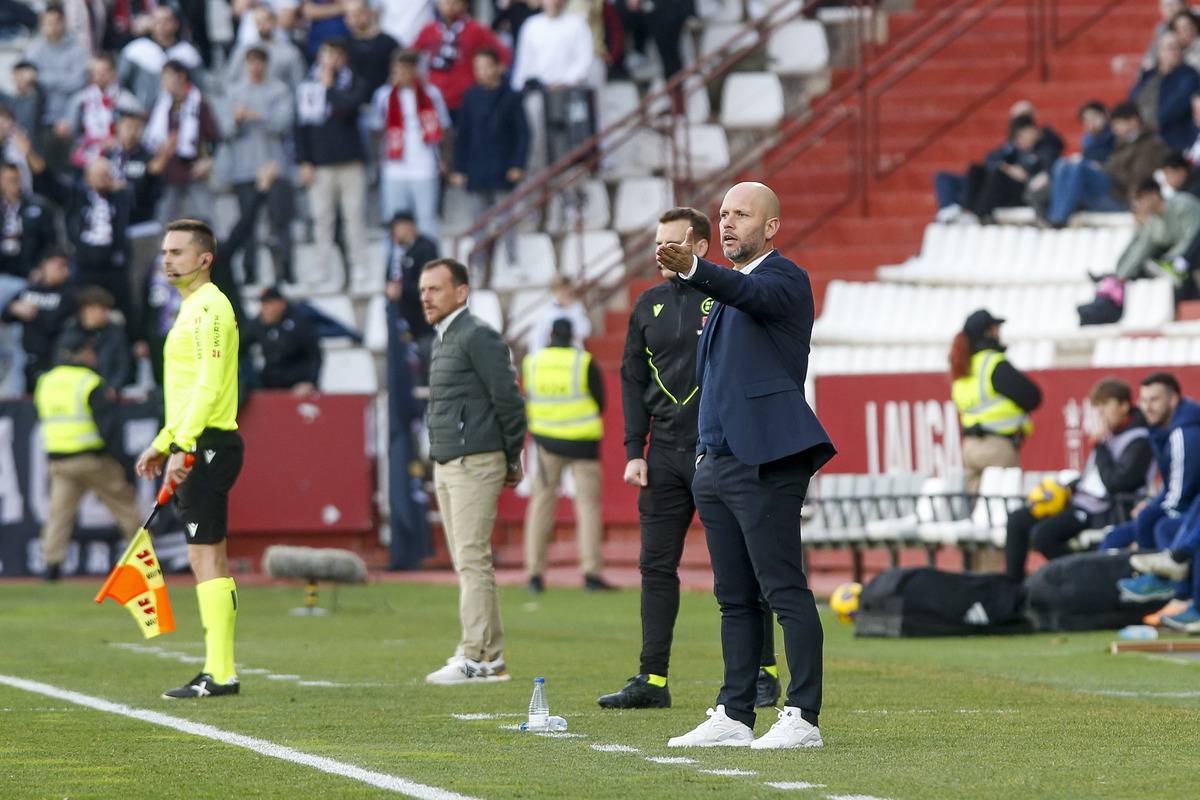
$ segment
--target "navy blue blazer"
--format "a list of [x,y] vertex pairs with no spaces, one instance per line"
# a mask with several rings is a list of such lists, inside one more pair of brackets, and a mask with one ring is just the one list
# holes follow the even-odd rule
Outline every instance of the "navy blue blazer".
[[[808,273],[774,250],[749,275],[699,259],[689,283],[716,301],[698,343],[697,381],[701,386],[701,417],[713,403],[732,453],[744,464],[758,465],[808,451],[813,473],[837,452],[803,394],[815,308]],[[704,443],[698,444],[698,456],[704,452]]]

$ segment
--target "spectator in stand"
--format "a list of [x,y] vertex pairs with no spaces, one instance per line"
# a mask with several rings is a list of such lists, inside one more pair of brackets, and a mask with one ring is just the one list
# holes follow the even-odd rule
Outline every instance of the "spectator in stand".
[[584,349],[584,340],[590,336],[592,331],[591,324],[585,308],[576,296],[574,286],[569,278],[558,273],[551,282],[551,301],[542,308],[527,340],[527,352],[535,353],[548,346],[554,322],[560,319],[567,319],[572,323],[572,346],[580,350]]
[[[268,78],[268,54],[256,45],[246,51],[246,80],[232,86],[225,97],[223,119],[226,140],[230,149],[229,175],[242,214],[248,214],[257,193],[255,185],[257,169],[267,162],[288,163],[287,142],[294,125],[294,95],[284,83]],[[267,211],[270,222],[271,250],[275,259],[275,283],[292,283],[292,248],[290,226],[294,212],[293,188],[289,180],[281,178],[275,181],[267,194]],[[245,285],[259,282],[258,247],[252,243],[244,253],[242,263]]]
[[244,80],[246,69],[246,53],[255,46],[266,53],[269,79],[282,82],[293,94],[305,77],[306,69],[303,55],[287,37],[279,26],[279,18],[269,5],[258,5],[246,16],[253,21],[252,29],[257,33],[253,41],[239,41],[229,58],[226,76],[228,86]]
[[55,122],[54,133],[62,140],[74,143],[70,159],[72,165],[80,170],[114,144],[117,107],[137,108],[137,99],[118,84],[114,57],[107,53],[102,53],[91,58],[88,64],[89,85],[72,96],[63,117]]
[[1200,73],[1183,62],[1183,53],[1178,36],[1168,32],[1160,38],[1157,50],[1157,60],[1155,68],[1143,71],[1129,95],[1129,101],[1135,103],[1143,120],[1156,127],[1163,140],[1173,149],[1184,149],[1194,141],[1197,135],[1197,127],[1193,121],[1190,102],[1191,96],[1200,90]]
[[348,0],[303,0],[300,7],[300,16],[309,23],[306,57],[311,61],[317,61],[320,47],[327,41],[337,39],[345,50],[344,40],[350,35],[344,16]]
[[1200,170],[1194,169],[1185,156],[1179,153],[1171,153],[1164,160],[1162,168],[1163,179],[1166,185],[1175,192],[1186,192],[1200,198]]
[[[971,164],[965,174],[938,172],[934,178],[935,192],[939,208],[937,219],[941,222],[953,222],[957,221],[974,222],[978,218],[967,212],[971,187],[979,187],[987,173],[986,165]],[[1039,127],[1039,133],[1031,149],[1040,164],[1052,165],[1065,148],[1060,135],[1050,126]],[[1009,112],[1009,141],[992,153],[998,153],[1011,146],[1012,127],[1015,120],[1022,117],[1029,117],[1037,125],[1036,109],[1029,100],[1019,100],[1011,106]]]
[[388,81],[391,54],[400,46],[394,38],[381,31],[377,23],[377,12],[364,0],[348,0],[345,4],[345,20],[351,34],[346,40],[351,69],[362,79],[368,92],[373,93]]
[[126,0],[122,2],[116,2],[108,5],[102,42],[100,51],[118,52],[137,37],[144,34],[150,28],[152,12],[158,4],[157,0]]
[[39,83],[37,67],[30,62],[23,60],[12,66],[12,76],[14,90],[12,94],[0,93],[0,102],[9,108],[18,127],[29,136],[35,148],[41,151],[45,122],[47,98],[46,93]]
[[1185,10],[1175,15],[1172,19],[1170,25],[1171,32],[1175,34],[1181,46],[1184,62],[1195,70],[1200,70],[1200,22],[1194,13],[1189,10]]
[[427,58],[429,82],[439,89],[457,129],[461,122],[459,114],[465,94],[478,78],[475,70],[474,57],[487,48],[501,60],[501,73],[511,62],[511,54],[494,33],[469,15],[466,0],[438,0],[439,19],[427,23],[412,46]]
[[88,62],[90,51],[87,43],[77,39],[66,30],[66,23],[63,7],[58,4],[49,4],[41,15],[38,34],[25,51],[25,59],[37,67],[39,83],[46,92],[46,120],[58,120],[64,116],[70,97],[86,85],[88,78]]
[[1000,325],[1005,321],[992,316],[986,309],[980,309],[970,315],[952,343],[949,359],[953,401],[959,411],[963,436],[963,464],[967,474],[967,494],[977,496],[982,471],[989,466],[1020,467],[1020,446],[1033,429],[1028,415],[1040,406],[1042,397],[1039,387],[1009,363],[1004,353],[1006,347],[999,342]]
[[1173,278],[1177,285],[1177,300],[1195,299],[1198,295],[1184,254],[1200,234],[1200,198],[1185,192],[1175,192],[1169,200],[1164,201],[1161,188],[1152,176],[1142,180],[1134,191],[1132,206],[1137,228],[1132,239],[1117,261],[1115,275],[1122,281],[1165,274]]
[[132,318],[131,275],[129,270],[127,233],[129,225],[129,212],[132,205],[132,192],[114,177],[111,163],[101,157],[92,161],[84,170],[82,183],[75,188],[67,209],[67,232],[75,252],[76,278],[81,285],[96,285],[107,289],[115,299],[117,307],[127,320]]
[[591,77],[595,58],[592,34],[585,19],[577,14],[563,13],[563,0],[542,0],[542,12],[529,18],[522,27],[516,46],[510,82],[514,90],[526,92],[526,109],[530,121],[531,139],[530,160],[533,167],[540,168],[548,164],[551,156],[547,151],[547,124],[561,124],[559,120],[548,120],[546,93],[574,88],[586,88]]
[[[474,55],[473,64],[476,83],[464,93],[455,130],[452,171],[448,179],[452,185],[466,189],[471,200],[472,214],[477,221],[493,206],[499,203],[524,179],[529,145],[528,123],[520,95],[503,82],[504,64],[499,53],[491,48],[483,48]],[[506,249],[509,262],[516,263],[516,231],[510,225],[501,239]]]
[[23,279],[27,278],[46,253],[56,244],[58,236],[51,210],[38,198],[24,190],[19,169],[11,163],[0,164],[0,273]]
[[[167,159],[155,155],[142,141],[145,129],[145,122],[141,111],[130,110],[120,112],[116,122],[114,143],[103,153],[112,165],[115,177],[131,189],[133,194],[129,217],[130,228],[151,223],[157,225],[156,210],[163,190],[161,175]],[[141,235],[131,231],[131,236]]]
[[297,90],[295,147],[301,183],[308,188],[314,226],[317,274],[297,277],[303,282],[342,285],[343,281],[333,270],[336,262],[334,233],[339,205],[350,255],[345,275],[365,274],[366,263],[365,248],[366,235],[364,211],[366,184],[364,172],[365,152],[358,131],[358,108],[367,97],[363,84],[349,66],[346,47],[341,40],[333,39],[322,45],[310,74]]
[[64,350],[75,351],[89,345],[95,353],[94,369],[104,381],[118,391],[128,383],[131,376],[131,361],[124,320],[117,318],[111,313],[115,305],[113,295],[102,287],[91,285],[82,287],[77,296],[78,313],[67,321],[56,345],[56,352]]
[[[282,41],[289,40],[288,30],[297,29],[299,20],[299,0],[232,0],[231,5],[232,17],[236,27],[234,46],[235,50],[267,42],[272,38]],[[260,8],[271,11],[279,27],[264,35],[259,27],[256,12]]]
[[1115,136],[1109,123],[1108,112],[1103,103],[1097,100],[1092,100],[1082,106],[1077,114],[1083,129],[1081,144],[1081,158],[1101,166],[1112,153],[1115,146]]
[[434,0],[382,0],[378,3],[379,13],[379,22],[381,29],[399,43],[401,47],[411,47],[422,29],[434,16]]
[[[35,179],[51,179],[52,175],[46,172],[46,163],[34,149],[29,137],[17,126],[10,110],[4,106],[0,106],[0,162],[15,165],[21,174],[23,187],[27,191],[33,191]],[[51,185],[57,185],[52,180]]]
[[143,108],[150,109],[154,107],[161,89],[161,73],[168,62],[175,62],[189,72],[192,81],[199,86],[203,86],[203,61],[200,54],[192,44],[181,39],[179,34],[180,26],[178,18],[170,6],[159,4],[151,13],[149,33],[130,42],[121,52],[117,64],[120,83],[134,94]]
[[420,233],[436,241],[439,235],[440,145],[444,132],[450,125],[450,119],[440,91],[421,78],[418,67],[419,56],[414,50],[397,50],[392,55],[390,82],[375,92],[372,101],[371,129],[382,133],[380,153],[380,191],[383,219],[390,219],[399,211],[412,211]]
[[434,328],[426,321],[420,296],[419,283],[423,266],[438,257],[436,243],[419,233],[411,212],[402,211],[396,213],[390,221],[390,234],[391,244],[386,272],[385,297],[388,302],[388,315],[390,320],[403,319],[413,340],[417,342],[422,364],[422,376],[427,377],[430,346]]
[[1133,403],[1130,385],[1114,378],[1105,378],[1091,390],[1090,402],[1095,414],[1088,436],[1093,448],[1087,459],[1080,478],[1071,485],[1072,495],[1067,507],[1058,513],[1038,518],[1030,506],[1009,513],[1005,546],[1008,577],[1018,582],[1024,579],[1026,558],[1030,547],[1050,559],[1070,555],[1069,541],[1085,529],[1103,528],[1128,518],[1132,506],[1144,493],[1156,472],[1146,419]]
[[1148,47],[1141,59],[1140,69],[1153,69],[1156,62],[1156,53],[1158,44],[1162,36],[1171,31],[1171,24],[1176,15],[1190,8],[1185,0],[1159,0],[1160,20],[1156,24]]
[[540,9],[540,0],[492,0],[493,6],[492,27],[497,34],[501,42],[511,49],[515,49],[521,27],[532,16],[538,13]]
[[277,288],[271,287],[263,290],[260,314],[248,327],[246,344],[257,343],[261,347],[264,361],[259,377],[259,386],[264,389],[288,390],[298,397],[316,392],[322,361],[322,353],[317,329],[312,319],[296,307],[290,304]]
[[20,0],[3,0],[0,4],[0,34],[9,37],[22,36],[25,32],[37,29],[38,19],[36,13]]
[[220,133],[209,104],[198,87],[190,81],[188,69],[180,62],[171,60],[163,66],[161,77],[162,90],[151,111],[144,139],[147,146],[167,159],[162,171],[164,191],[159,207],[158,220],[163,224],[187,216],[204,218],[212,216],[212,199],[208,181]]
[[536,462],[531,471],[532,482],[524,529],[525,561],[529,592],[536,594],[543,592],[547,550],[553,534],[562,472],[570,468],[575,484],[574,508],[577,545],[585,592],[610,591],[616,588],[603,579],[601,497],[602,478],[599,447],[603,432],[602,416],[605,406],[605,386],[599,367],[588,352],[571,347],[573,335],[569,319],[555,320],[548,345],[539,352],[526,355],[522,368],[529,430],[536,445]]
[[968,169],[965,199],[965,207],[983,223],[993,222],[993,213],[998,208],[1026,205],[1025,196],[1027,188],[1036,189],[1048,183],[1048,172],[1060,152],[1035,149],[1041,136],[1040,129],[1032,116],[1020,115],[1009,121],[1009,140],[1001,147],[988,154],[983,165],[973,165]]
[[39,376],[53,366],[54,346],[66,323],[76,310],[76,284],[71,278],[70,262],[63,250],[51,249],[45,253],[42,261],[32,274],[28,285],[17,298],[7,305],[0,316],[4,322],[22,322],[22,344],[25,356],[25,391],[32,391]]
[[664,80],[668,81],[683,68],[682,49],[682,35],[689,17],[696,13],[693,0],[622,0],[630,16],[638,15],[634,25],[640,25],[653,41],[662,65]]
[[1131,191],[1142,178],[1152,175],[1172,150],[1154,131],[1144,127],[1135,104],[1124,102],[1114,107],[1111,113],[1111,124],[1116,141],[1112,154],[1101,168],[1086,160],[1059,159],[1053,170],[1051,199],[1047,216],[1038,223],[1044,226],[1063,227],[1071,214],[1078,210],[1105,211],[1122,211],[1127,209]]

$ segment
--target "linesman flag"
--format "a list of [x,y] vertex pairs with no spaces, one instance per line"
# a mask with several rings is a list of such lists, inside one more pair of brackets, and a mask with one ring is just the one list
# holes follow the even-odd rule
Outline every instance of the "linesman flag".
[[95,603],[101,603],[109,596],[128,608],[146,638],[173,631],[175,623],[161,567],[156,555],[147,529],[143,527],[137,533],[95,598]]

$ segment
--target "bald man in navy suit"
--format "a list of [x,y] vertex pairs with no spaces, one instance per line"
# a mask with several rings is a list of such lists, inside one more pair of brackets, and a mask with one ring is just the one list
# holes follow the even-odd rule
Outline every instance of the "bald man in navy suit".
[[[804,574],[800,527],[802,506],[811,476],[837,452],[803,395],[815,309],[808,274],[774,249],[773,240],[780,227],[780,203],[772,190],[760,183],[739,183],[728,191],[720,208],[719,228],[721,249],[736,269],[723,268],[692,254],[692,230],[680,244],[662,244],[655,253],[659,266],[673,271],[716,301],[698,344],[697,379],[702,388],[694,495],[706,535],[722,617],[721,633],[725,680],[708,720],[689,733],[670,739],[669,746],[747,746],[766,750],[823,745],[817,719],[821,705],[823,633],[815,601]],[[755,688],[763,635],[763,609],[758,599],[761,590],[782,625],[790,677],[785,705],[771,729],[756,741],[753,737]]]

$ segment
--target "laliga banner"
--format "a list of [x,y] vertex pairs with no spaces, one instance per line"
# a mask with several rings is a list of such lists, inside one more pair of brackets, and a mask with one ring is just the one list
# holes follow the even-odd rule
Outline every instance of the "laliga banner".
[[[829,473],[923,473],[940,476],[950,469],[962,469],[959,416],[950,398],[950,379],[946,374],[924,373],[920,374],[826,376],[815,379],[816,411],[838,450],[838,456],[824,468]],[[1136,404],[1139,380],[1152,372],[1164,369],[1176,375],[1186,396],[1200,397],[1200,366],[1168,368],[1058,369],[1024,372],[1043,390],[1042,406],[1031,415],[1034,431],[1021,448],[1021,467],[1033,470],[1081,469],[1090,449],[1087,438],[1092,412],[1088,397],[1093,386],[1104,377],[1116,377],[1130,384]]]

